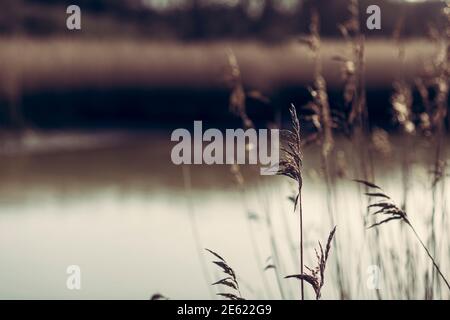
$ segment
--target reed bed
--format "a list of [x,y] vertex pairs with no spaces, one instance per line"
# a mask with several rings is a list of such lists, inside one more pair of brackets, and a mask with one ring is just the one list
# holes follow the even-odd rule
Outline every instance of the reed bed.
[[[313,82],[310,88],[311,102],[298,111],[292,104],[289,109],[290,129],[281,131],[282,143],[279,175],[289,178],[294,184],[294,195],[288,195],[298,220],[298,257],[297,272],[282,277],[287,279],[296,278],[300,283],[300,294],[296,297],[304,300],[306,296],[305,283],[309,284],[316,299],[323,297],[322,288],[333,285],[337,294],[324,298],[360,299],[367,279],[366,275],[362,275],[362,259],[353,270],[358,270],[359,274],[350,274],[341,258],[352,254],[344,243],[345,234],[336,232],[336,217],[342,217],[338,196],[340,184],[356,181],[359,189],[360,226],[365,238],[362,251],[372,262],[375,269],[384,272],[394,272],[404,262],[407,268],[403,274],[385,274],[384,291],[375,281],[373,298],[382,299],[388,298],[407,299],[415,298],[434,299],[444,299],[450,297],[448,249],[450,249],[446,227],[448,220],[448,192],[445,187],[447,177],[448,159],[445,140],[448,135],[448,93],[449,89],[448,42],[450,7],[444,8],[443,15],[446,27],[432,29],[430,36],[436,45],[436,58],[423,67],[427,72],[411,81],[406,80],[405,48],[400,40],[401,22],[393,38],[398,43],[398,57],[400,69],[392,83],[391,107],[392,123],[396,124],[402,137],[406,139],[407,149],[402,149],[392,144],[390,134],[385,130],[371,126],[366,101],[366,55],[365,40],[360,31],[358,0],[349,0],[349,19],[339,27],[348,47],[348,53],[336,55],[333,59],[341,66],[343,111],[337,112],[333,105],[341,102],[329,101],[326,81],[323,75],[323,59],[321,55],[320,20],[316,12],[311,13],[310,34],[300,38],[300,42],[308,47],[313,56]],[[319,146],[322,172],[318,176],[323,179],[327,192],[325,196],[332,230],[324,248],[320,242],[314,252],[317,262],[315,267],[306,267],[305,239],[311,240],[303,219],[312,212],[304,212],[303,188],[308,188],[303,179],[305,167],[302,156],[315,146]],[[424,147],[421,141],[425,141],[425,149],[434,154],[434,160],[428,173],[431,211],[413,223],[411,217],[405,212],[416,205],[410,191],[413,183],[418,183],[412,176],[416,159],[415,149]],[[374,155],[394,161],[394,150],[402,150],[406,154],[399,155],[402,168],[400,178],[403,189],[396,192],[403,194],[401,207],[380,187],[371,181],[377,181],[377,168],[373,159]],[[229,53],[229,60],[232,71],[230,109],[236,116],[240,117],[245,128],[255,127],[246,111],[246,100],[253,98],[248,94],[235,54]],[[238,292],[221,294],[226,299],[242,299],[233,269],[218,254],[209,251],[220,260],[214,262],[229,276],[212,284],[226,286]],[[266,266],[260,265],[265,270],[274,269],[279,275],[282,271],[280,255],[276,250],[279,245],[289,247],[293,244],[274,238],[272,227],[269,222],[267,235],[270,239],[272,250],[271,263]],[[336,149],[334,134],[348,140],[351,146],[350,155],[353,159],[353,173],[345,164],[345,151]],[[393,224],[397,220],[400,233],[389,234],[391,243],[386,241],[384,226]],[[331,262],[334,266],[333,279],[326,281],[326,268]],[[304,134],[301,130],[302,123],[311,123],[314,131]],[[280,283],[278,279],[281,298],[286,298],[286,284]],[[392,242],[402,243],[397,247],[393,246]],[[418,235],[425,230],[426,236]],[[240,185],[245,188],[242,177]],[[256,97],[264,96],[257,92]],[[421,224],[419,233],[417,224]]]

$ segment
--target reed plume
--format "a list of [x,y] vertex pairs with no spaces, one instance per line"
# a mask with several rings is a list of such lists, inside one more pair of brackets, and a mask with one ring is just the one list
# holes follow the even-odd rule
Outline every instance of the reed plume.
[[244,300],[242,297],[239,286],[235,271],[231,268],[224,258],[215,252],[206,248],[204,249],[214,256],[217,260],[212,262],[219,267],[226,276],[226,277],[219,280],[213,283],[212,282],[212,286],[218,285],[222,285],[227,287],[233,289],[235,293],[218,293],[216,294],[230,300]]
[[229,82],[231,89],[231,93],[229,99],[229,105],[230,111],[241,119],[243,124],[244,128],[252,128],[255,126],[249,117],[248,118],[246,107],[246,94],[242,80],[240,68],[238,63],[237,58],[231,48],[228,52],[228,60],[229,66],[231,71],[229,75]]
[[311,120],[318,133],[313,135],[314,139],[311,141],[319,140],[322,147],[322,156],[327,157],[332,150],[334,146],[333,129],[336,125],[333,119],[328,97],[326,80],[322,75],[321,48],[320,27],[320,19],[316,10],[313,10],[311,16],[311,22],[309,27],[310,31],[310,36],[301,38],[301,42],[306,43],[310,49],[313,55],[314,65],[314,75],[313,86],[308,88],[312,99],[312,101],[306,105],[305,109],[311,112],[313,114],[305,118]]
[[317,264],[315,268],[305,267],[310,273],[305,273],[286,276],[285,278],[294,278],[302,280],[300,281],[305,281],[311,285],[315,292],[317,301],[321,296],[321,290],[324,284],[325,276],[325,271],[326,265],[331,247],[331,243],[335,234],[336,230],[336,225],[330,233],[327,240],[326,246],[324,251],[323,247],[320,241],[318,242],[319,250],[315,249],[315,252],[317,260]]
[[[316,9],[311,11],[311,21],[309,26],[310,36],[302,38],[302,42],[307,44],[313,55],[314,67],[314,77],[313,84],[309,89],[312,100],[307,104],[305,108],[311,114],[304,118],[310,120],[317,131],[310,135],[309,142],[318,142],[321,147],[321,155],[322,171],[324,176],[327,189],[327,200],[328,212],[331,226],[335,225],[335,206],[334,194],[335,194],[333,177],[330,171],[330,163],[336,163],[335,159],[332,159],[335,142],[334,143],[333,129],[340,127],[345,127],[345,121],[340,120],[338,112],[332,112],[328,95],[327,87],[327,83],[322,74],[323,69],[322,62],[320,28],[320,17]],[[339,256],[339,251],[336,247],[336,271],[342,298],[346,295],[343,282],[343,278]]]
[[[290,110],[292,130],[283,130],[282,135],[284,139],[285,146],[281,146],[282,156],[280,162],[280,169],[278,174],[291,178],[297,183],[298,191],[294,201],[294,213],[298,207],[299,207],[300,247],[300,274],[303,274],[303,224],[302,201],[302,197],[301,195],[303,183],[302,172],[302,159],[301,146],[300,125],[294,105],[290,105]],[[301,299],[304,300],[304,279],[301,279]]]
[[391,97],[391,103],[395,114],[394,118],[398,124],[402,127],[405,132],[410,134],[415,132],[415,125],[413,121],[413,114],[412,110],[413,98],[411,87],[403,80],[396,80],[393,85],[394,91]]
[[163,295],[159,293],[157,293],[153,294],[150,298],[150,300],[169,300],[169,298],[168,298]]
[[372,215],[384,216],[380,221],[374,223],[368,227],[370,229],[395,220],[399,220],[409,226],[415,236],[425,251],[432,262],[434,267],[450,291],[450,284],[442,272],[435,259],[432,255],[427,247],[421,239],[409,219],[406,212],[398,207],[386,193],[378,186],[373,183],[363,180],[355,180],[355,182],[362,184],[372,190],[371,192],[364,193],[369,197],[379,201],[368,206],[369,210],[377,209]]

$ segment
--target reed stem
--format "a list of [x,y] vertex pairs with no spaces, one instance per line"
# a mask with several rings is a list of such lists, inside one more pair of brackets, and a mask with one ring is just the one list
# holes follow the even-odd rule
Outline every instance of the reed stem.
[[409,225],[413,232],[415,236],[418,240],[426,252],[428,256],[431,260],[436,270],[445,283],[447,287],[449,290],[450,292],[450,285],[448,281],[445,277],[441,271],[434,258],[424,243],[419,236],[415,229],[409,221],[410,220],[406,220],[406,223]]
[[[304,274],[303,252],[303,220],[302,207],[301,186],[299,186],[299,196],[298,194],[299,200],[298,198],[299,204],[299,216],[300,236],[300,274]],[[301,284],[301,300],[304,300],[304,282],[303,277],[300,282]]]

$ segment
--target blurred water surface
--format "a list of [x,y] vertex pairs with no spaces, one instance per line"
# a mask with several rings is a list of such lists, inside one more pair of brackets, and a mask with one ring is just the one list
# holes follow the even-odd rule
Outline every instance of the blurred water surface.
[[[191,166],[188,171],[192,178],[192,188],[186,188],[182,168],[170,163],[170,132],[107,132],[56,132],[22,138],[20,146],[3,145],[0,160],[0,298],[12,299],[31,298],[94,299],[147,299],[154,293],[159,292],[173,299],[211,298],[194,239],[194,232],[199,235],[200,245],[217,251],[234,267],[241,281],[243,295],[248,298],[280,298],[274,271],[283,276],[297,272],[297,251],[298,219],[288,198],[295,188],[282,177],[259,178],[255,167],[244,167],[244,191],[236,185],[229,166]],[[380,262],[373,251],[374,231],[364,229],[364,200],[358,187],[351,179],[357,177],[352,144],[342,138],[337,147],[346,166],[344,176],[336,179],[332,202],[335,222],[338,226],[336,235],[345,289],[349,298],[377,298],[376,291],[369,288],[367,270],[372,265],[380,266],[381,273],[380,295],[384,298],[406,298],[409,289],[414,298],[423,298],[423,274],[430,266],[423,251],[410,233],[395,222],[379,229]],[[314,250],[318,240],[325,242],[331,227],[327,199],[328,192],[321,176],[318,148],[312,147],[305,151],[304,190],[305,241],[306,265],[315,265]],[[412,156],[407,211],[423,238],[427,239],[432,208],[429,170],[432,163],[430,148],[425,141],[417,141]],[[402,174],[403,140],[394,136],[393,143],[397,146],[388,157],[378,153],[374,158],[376,181],[400,204],[403,198]],[[449,274],[450,267],[448,204],[442,198],[438,203],[440,209],[436,224],[439,247],[437,255],[444,273]],[[328,266],[323,298],[340,299],[336,273],[336,251],[334,247]],[[80,265],[82,277],[82,290],[67,290],[66,285],[68,265]],[[266,287],[259,271],[273,260],[273,249],[269,236],[270,232],[274,236],[280,261],[278,269],[264,271]],[[298,282],[292,280],[282,280],[286,298],[299,298]],[[208,281],[218,280],[220,275],[211,263],[212,257],[202,251],[203,262],[207,263]],[[445,290],[437,289],[436,297],[449,298]],[[256,261],[252,237],[256,245],[260,260]],[[308,287],[307,296],[313,299],[313,293]],[[413,261],[414,269],[406,270]],[[269,229],[266,218],[272,222]]]

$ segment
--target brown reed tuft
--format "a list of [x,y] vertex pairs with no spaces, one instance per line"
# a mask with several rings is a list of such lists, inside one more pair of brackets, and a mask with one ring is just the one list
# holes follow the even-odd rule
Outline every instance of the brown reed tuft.
[[325,271],[326,265],[331,247],[331,243],[335,234],[336,230],[336,225],[330,233],[327,240],[325,250],[324,252],[323,247],[320,241],[318,243],[319,247],[319,251],[315,248],[315,252],[317,260],[317,267],[313,268],[306,267],[310,273],[290,275],[284,278],[296,278],[305,281],[311,285],[315,292],[317,301],[321,296],[321,290],[324,284],[325,276]]
[[312,99],[303,109],[310,111],[311,115],[304,118],[313,122],[313,124],[317,131],[309,137],[309,142],[320,141],[322,148],[322,153],[324,157],[327,157],[334,147],[334,140],[332,130],[336,126],[333,120],[327,92],[327,84],[325,79],[322,75],[321,48],[320,27],[320,19],[317,11],[313,10],[311,14],[311,22],[309,27],[310,35],[306,37],[301,37],[301,42],[308,45],[314,57],[314,79],[313,86],[308,88]]
[[356,182],[362,184],[371,189],[376,189],[376,192],[366,192],[365,195],[373,199],[380,200],[377,202],[369,205],[367,209],[377,209],[377,211],[373,212],[372,211],[372,215],[383,215],[384,218],[381,221],[374,223],[368,227],[369,229],[375,227],[393,220],[402,220],[409,225],[409,221],[407,217],[407,214],[394,203],[389,196],[384,193],[380,187],[372,183],[362,180],[353,180]]
[[357,0],[350,0],[348,6],[349,18],[343,23],[337,26],[352,53],[351,57],[339,56],[335,56],[335,60],[342,63],[341,72],[344,83],[344,103],[351,108],[348,118],[348,124],[353,125],[358,121],[360,126],[365,112],[364,77],[364,37],[361,33],[359,19],[359,4]]
[[389,134],[388,132],[380,128],[373,128],[371,136],[371,140],[374,150],[378,153],[386,157],[388,157],[392,154],[393,148],[393,147],[390,141]]
[[242,297],[239,286],[235,271],[231,268],[224,258],[215,252],[209,249],[205,248],[206,252],[207,251],[217,258],[219,259],[212,262],[220,268],[224,274],[225,273],[226,277],[219,280],[213,283],[212,282],[212,286],[217,285],[222,285],[233,289],[236,293],[217,293],[217,295],[221,296],[230,300],[244,300]]
[[436,270],[450,291],[450,284],[447,279],[442,272],[435,259],[432,255],[427,247],[421,239],[413,226],[410,221],[405,211],[404,211],[397,206],[388,195],[385,194],[381,187],[378,186],[373,183],[363,180],[353,180],[356,182],[362,184],[371,189],[376,191],[364,193],[371,198],[378,199],[382,199],[377,202],[368,206],[368,209],[375,209],[377,210],[371,214],[376,215],[382,215],[386,217],[368,227],[369,229],[372,228],[377,227],[390,221],[397,220],[402,221],[408,225],[413,232],[415,236],[422,246],[426,252]]
[[[283,138],[283,142],[287,145],[281,147],[282,155],[280,162],[280,167],[279,174],[286,176],[292,179],[297,182],[299,187],[299,191],[301,190],[303,182],[301,168],[302,170],[301,136],[300,138],[300,126],[295,107],[292,104],[289,109],[291,117],[292,130],[283,130],[281,133]],[[297,194],[294,211],[299,201],[298,195]]]
[[406,133],[414,133],[415,127],[412,117],[413,116],[412,107],[413,99],[411,87],[403,80],[395,81],[393,85],[394,91],[391,97],[391,102],[395,115],[395,119],[400,125]]
[[[300,273],[303,274],[303,224],[302,201],[301,193],[303,184],[302,171],[302,156],[301,147],[300,124],[297,116],[297,112],[295,107],[291,104],[290,110],[292,130],[283,130],[282,135],[285,146],[281,146],[282,155],[281,155],[279,175],[283,175],[292,179],[297,183],[298,193],[294,201],[294,213],[298,205],[299,208],[299,217],[300,237],[299,241],[300,247]],[[304,300],[304,282],[301,278],[301,299]]]
[[[255,126],[249,117],[248,117],[246,109],[246,93],[244,87],[238,62],[234,52],[230,49],[228,52],[228,60],[231,71],[229,77],[231,92],[229,100],[229,107],[231,112],[240,118],[241,118],[244,128],[252,128]],[[256,96],[258,94],[252,91],[252,96]]]
[[157,293],[153,294],[150,298],[150,300],[169,300],[169,298],[168,298],[163,295],[159,293]]

